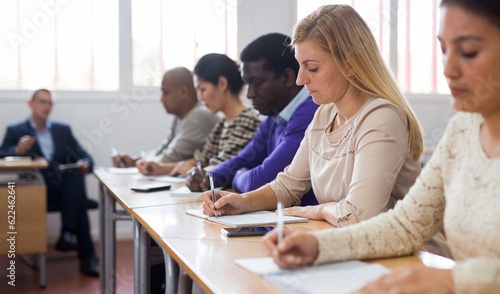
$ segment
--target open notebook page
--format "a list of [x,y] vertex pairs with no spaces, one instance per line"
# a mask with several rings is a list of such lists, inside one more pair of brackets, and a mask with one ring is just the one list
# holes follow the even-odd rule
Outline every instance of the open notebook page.
[[389,270],[381,265],[375,263],[371,264],[355,260],[328,264],[317,266],[313,266],[290,270],[280,269],[273,261],[271,257],[263,258],[236,259],[235,262],[246,269],[263,276],[267,280],[274,285],[291,293],[310,293],[319,294],[323,293],[336,294],[350,293],[361,288],[368,283],[389,272]]
[[[192,215],[198,217],[222,224],[232,227],[259,226],[272,225],[277,223],[277,216],[275,212],[269,211],[259,211],[234,215],[223,215],[218,217],[205,215],[202,210],[198,210],[186,210],[186,214]],[[288,216],[284,216],[284,223],[308,222],[307,218]]]

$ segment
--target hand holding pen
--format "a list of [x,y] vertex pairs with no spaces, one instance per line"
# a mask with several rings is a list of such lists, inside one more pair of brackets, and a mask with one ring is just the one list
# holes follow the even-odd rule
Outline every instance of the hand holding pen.
[[295,231],[287,229],[282,229],[280,233],[279,228],[267,234],[263,238],[263,243],[268,249],[274,261],[280,268],[289,269],[312,264],[316,259],[319,253],[319,243],[315,236],[307,232]]
[[140,173],[144,175],[149,175],[152,169],[148,163],[146,161],[146,154],[143,149],[140,153],[140,158],[137,162],[137,168],[138,168]]
[[[243,195],[241,194],[220,190],[215,190],[203,192],[200,196],[201,200],[204,201],[203,206],[203,213],[206,215],[214,215],[216,210],[218,216],[225,215],[240,214],[246,212],[250,212],[245,210],[245,201]],[[213,179],[211,180],[215,183]]]
[[125,167],[125,165],[120,155],[116,149],[115,147],[111,147],[111,155],[113,163],[113,166],[116,167],[121,168]]

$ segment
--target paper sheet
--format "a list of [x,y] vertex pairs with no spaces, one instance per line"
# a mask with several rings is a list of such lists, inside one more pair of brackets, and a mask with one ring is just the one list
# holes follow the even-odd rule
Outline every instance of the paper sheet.
[[187,180],[183,177],[174,177],[166,175],[156,176],[148,176],[140,174],[134,176],[134,179],[145,180],[157,181],[171,183],[183,183]]
[[285,270],[281,269],[274,263],[270,257],[265,258],[237,259],[234,262],[244,268],[260,275],[273,284],[291,293],[300,293],[323,294],[321,293],[337,294],[350,293],[361,288],[368,283],[389,272],[388,269],[379,264],[373,263],[367,263],[355,260],[301,268],[292,270]]
[[183,186],[183,187],[173,190],[170,194],[171,196],[184,197],[188,196],[191,197],[198,197],[203,193],[201,192],[191,192],[187,186]]

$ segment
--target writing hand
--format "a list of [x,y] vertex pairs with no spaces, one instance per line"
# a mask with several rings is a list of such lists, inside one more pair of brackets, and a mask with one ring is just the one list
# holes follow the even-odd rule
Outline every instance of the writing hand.
[[146,162],[142,160],[138,160],[136,163],[136,166],[141,174],[146,175],[160,175],[161,168],[159,164],[155,162],[151,161],[148,161]]
[[113,165],[115,167],[124,167],[122,168],[134,167],[136,163],[137,159],[133,158],[127,154],[121,154],[121,153],[112,157]]
[[200,176],[200,173],[197,167],[192,167],[187,174],[186,179],[186,183],[190,191],[197,192],[201,192],[209,190],[210,188],[208,173],[206,173],[206,171],[202,169],[202,176]]
[[182,175],[183,177],[187,177],[188,173],[192,167],[193,166],[189,163],[185,161],[181,161],[177,163],[177,164],[172,170],[169,175],[172,176]]
[[216,201],[214,204],[212,201],[212,191],[207,191],[201,194],[200,198],[204,201],[203,208],[203,213],[211,216],[215,215],[214,207],[217,208],[217,214],[219,215],[238,214],[244,212],[243,207],[244,202],[243,197],[239,194],[229,192],[227,191],[215,190],[215,195]]
[[115,154],[117,155],[112,156],[112,161],[113,167],[121,168],[124,167],[124,162],[123,162],[120,154]]
[[263,243],[268,249],[274,261],[280,268],[289,269],[312,264],[317,257],[319,252],[319,244],[315,236],[308,233],[288,230],[284,230],[283,235],[283,241],[278,244],[278,234],[277,230],[274,230],[263,237]]

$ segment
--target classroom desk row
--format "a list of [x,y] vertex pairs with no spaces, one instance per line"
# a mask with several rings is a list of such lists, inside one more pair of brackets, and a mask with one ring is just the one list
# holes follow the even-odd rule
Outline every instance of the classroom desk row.
[[[152,182],[138,179],[132,175],[114,174],[99,168],[95,173],[101,184],[101,246],[100,250],[101,274],[101,293],[115,293],[116,275],[115,262],[115,221],[123,219],[132,219],[134,223],[134,293],[149,293],[149,268],[151,264],[151,249],[149,245],[149,235],[156,241],[163,252],[165,260],[167,280],[167,293],[176,293],[179,266],[207,293],[284,293],[259,276],[235,264],[233,259],[269,256],[259,237],[250,237],[228,238],[220,233],[222,225],[184,214],[186,209],[201,208],[201,200],[197,197],[171,197],[169,190],[149,193],[138,193],[131,191],[129,187]],[[453,267],[454,261],[424,252],[417,255],[374,261],[389,268],[408,263],[423,263],[430,266],[445,268]],[[309,221],[308,223],[286,224],[294,230],[316,230],[332,227],[328,223],[321,221]],[[122,212],[116,210],[115,205],[116,201],[124,208]],[[183,184],[173,184],[174,188]]]

